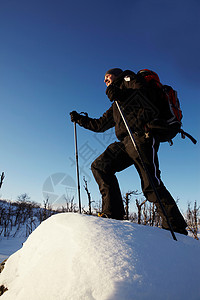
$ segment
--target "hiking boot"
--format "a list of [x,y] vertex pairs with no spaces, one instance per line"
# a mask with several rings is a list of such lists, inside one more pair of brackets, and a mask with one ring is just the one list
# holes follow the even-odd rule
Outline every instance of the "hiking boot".
[[106,218],[119,220],[123,220],[124,219],[123,216],[115,216],[104,213],[98,213],[98,217]]
[[110,218],[107,214],[103,213],[98,213],[98,217],[105,218]]

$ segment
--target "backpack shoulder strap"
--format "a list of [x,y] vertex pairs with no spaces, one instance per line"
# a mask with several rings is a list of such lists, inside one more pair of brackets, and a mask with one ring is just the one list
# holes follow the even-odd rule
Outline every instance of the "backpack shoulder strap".
[[118,84],[122,82],[124,78],[129,76],[131,78],[136,78],[136,74],[132,71],[130,70],[126,70],[122,72],[114,81],[115,84]]
[[131,89],[135,90],[136,89],[140,89],[144,86],[140,80],[138,80],[138,76],[132,71],[128,70],[126,70],[118,76],[113,82],[113,85],[115,85],[123,89],[123,88],[127,89]]
[[181,129],[180,130],[181,136],[184,140],[186,135],[195,145],[197,142],[197,140],[188,133]]

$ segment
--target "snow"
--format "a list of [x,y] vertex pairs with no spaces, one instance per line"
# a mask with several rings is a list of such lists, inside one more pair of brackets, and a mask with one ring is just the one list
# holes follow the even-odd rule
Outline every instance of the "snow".
[[200,243],[192,238],[180,234],[176,234],[178,242],[173,240],[170,232],[157,228],[135,224],[128,221],[120,221],[70,213],[61,213],[51,217],[39,225],[29,237],[21,249],[10,256],[0,277],[0,285],[4,284],[9,289],[1,296],[2,300],[77,300],[133,300],[152,299],[157,300],[168,299],[195,300],[200,299],[200,287],[199,283],[200,273]]

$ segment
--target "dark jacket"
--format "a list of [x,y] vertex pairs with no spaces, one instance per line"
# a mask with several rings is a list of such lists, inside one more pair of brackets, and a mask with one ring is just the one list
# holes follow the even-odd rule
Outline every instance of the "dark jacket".
[[[126,71],[112,83],[119,87],[123,92],[123,98],[118,102],[123,111],[130,128],[134,132],[140,135],[144,134],[145,130],[145,125],[153,116],[155,117],[157,113],[157,109],[149,99],[149,94],[143,83],[139,81],[134,73],[130,71]],[[87,129],[91,130],[95,132],[104,132],[109,129],[115,126],[115,131],[116,135],[119,140],[123,140],[128,134],[127,130],[122,119],[115,102],[114,102],[108,110],[98,119],[89,118],[88,116],[83,116],[77,121],[79,125]]]

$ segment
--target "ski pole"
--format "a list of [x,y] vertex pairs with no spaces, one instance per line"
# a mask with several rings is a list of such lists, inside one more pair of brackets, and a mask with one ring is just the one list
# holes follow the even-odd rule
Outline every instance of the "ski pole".
[[146,165],[144,161],[141,156],[139,149],[136,143],[135,139],[131,130],[123,113],[119,104],[117,100],[115,100],[115,103],[123,120],[124,123],[129,135],[135,149],[138,155],[144,169],[146,173],[151,186],[155,193],[157,199],[162,211],[164,216],[165,216],[168,225],[173,238],[173,239],[177,241],[177,240],[172,227],[165,209],[162,203],[159,195],[152,178]]
[[80,189],[79,173],[78,157],[78,152],[77,141],[77,137],[76,122],[74,122],[74,130],[75,146],[75,151],[76,163],[77,179],[77,189],[78,193],[79,207],[79,212],[81,215],[81,204]]

